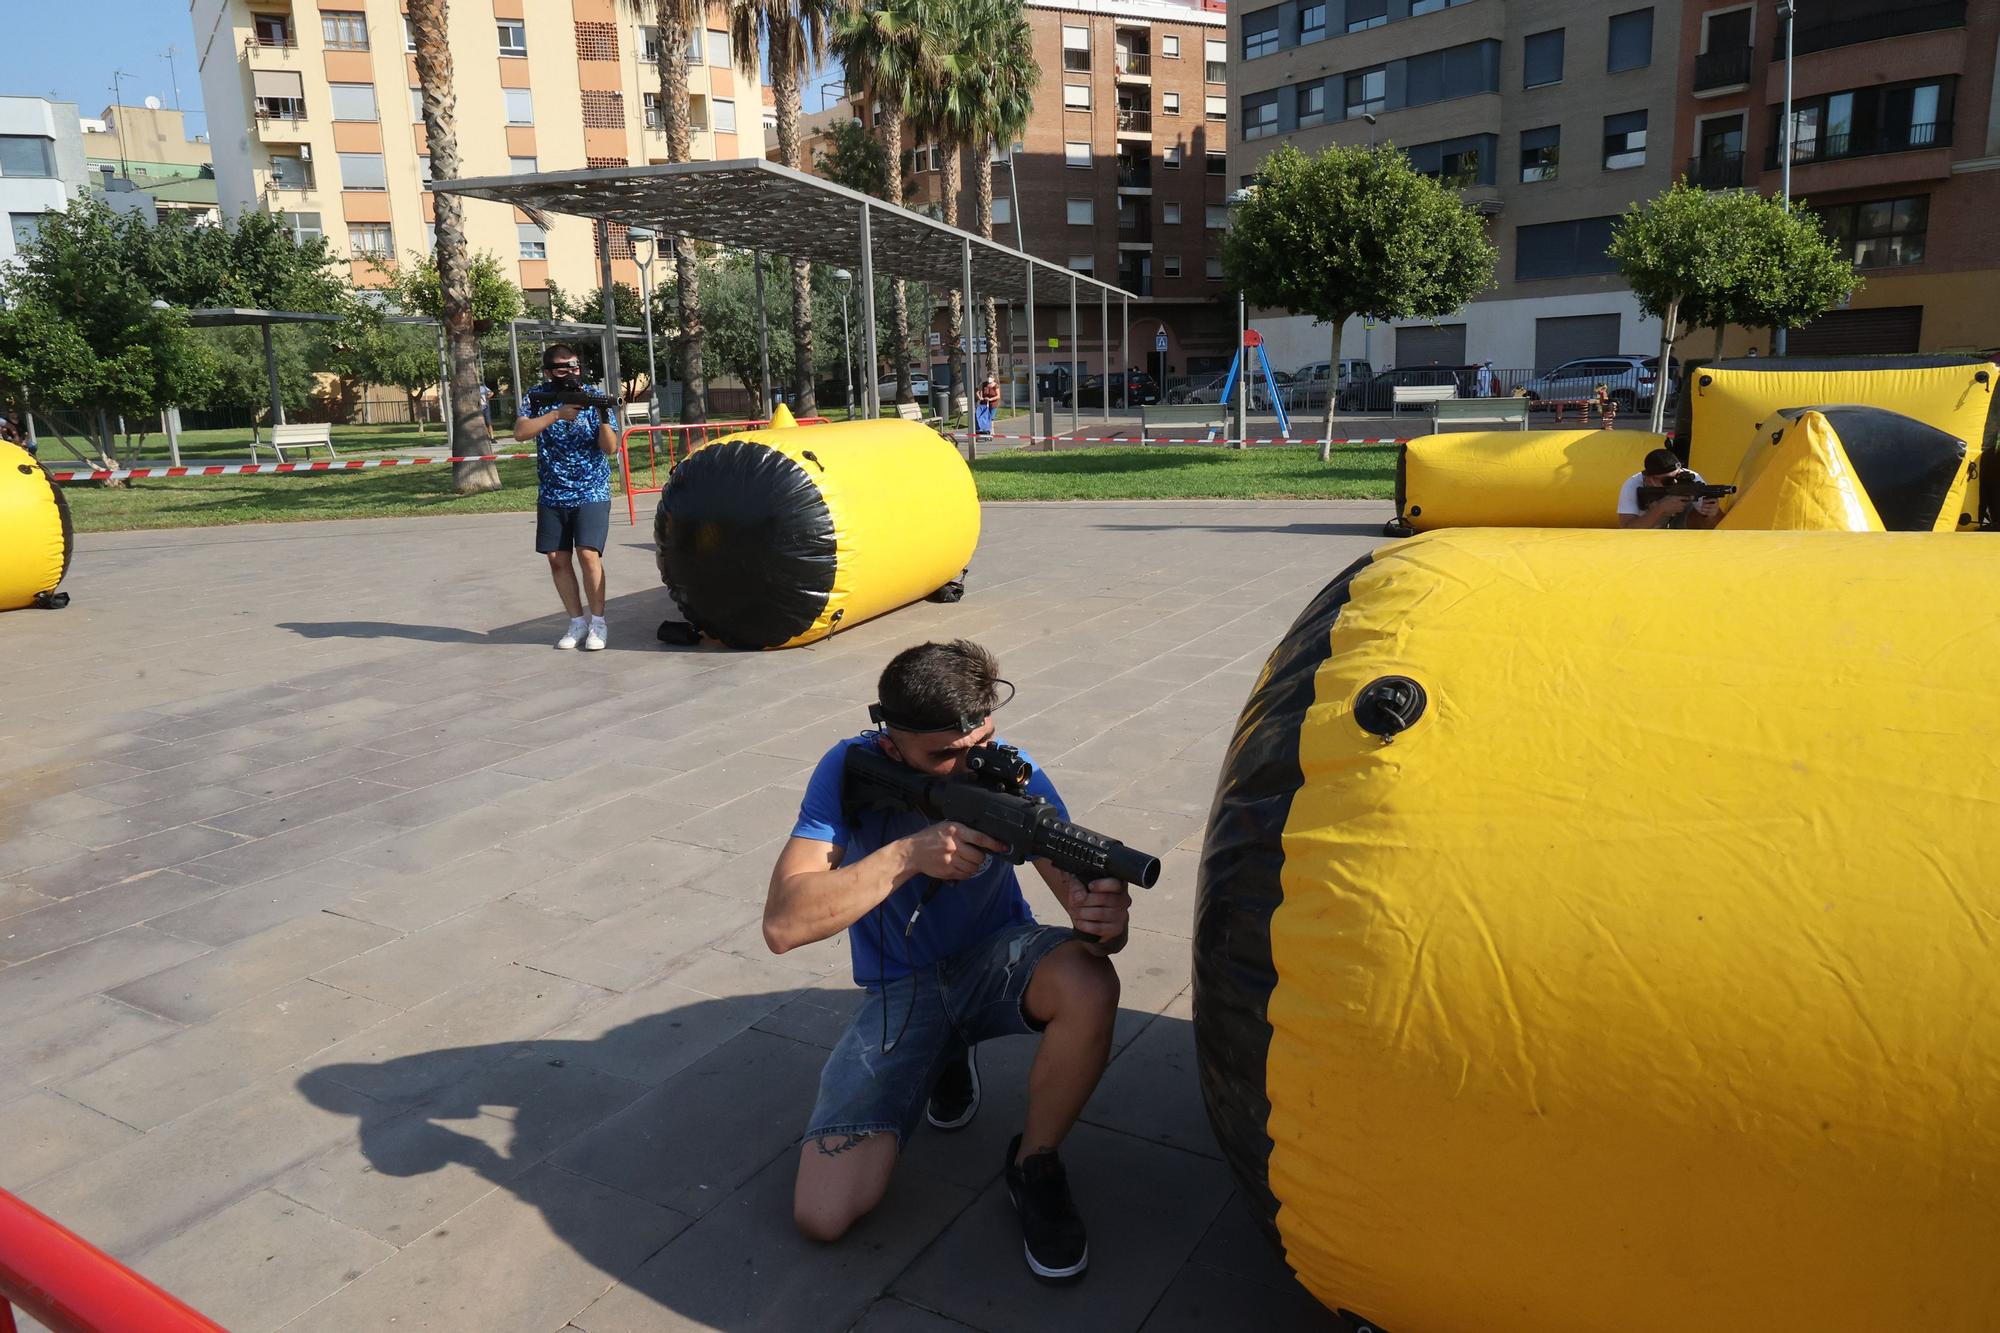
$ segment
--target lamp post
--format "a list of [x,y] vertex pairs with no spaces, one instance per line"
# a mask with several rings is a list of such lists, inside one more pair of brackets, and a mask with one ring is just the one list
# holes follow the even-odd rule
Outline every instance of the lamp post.
[[834,270],[833,277],[842,284],[843,318],[843,340],[848,420],[854,419],[855,403],[855,389],[852,360],[852,343],[849,316],[849,303],[852,279],[851,272],[843,268]]
[[1372,113],[1364,113],[1363,118],[1369,128],[1369,148],[1374,148],[1376,144],[1376,135],[1377,117]]
[[[652,229],[644,227],[632,227],[627,231],[638,261],[643,310],[649,385],[649,402],[648,425],[653,426],[659,425],[661,408],[658,389],[649,275],[657,235]],[[647,247],[643,254],[639,249],[642,245]]]
[[1004,162],[1009,172],[1010,186],[1010,212],[1016,232],[1016,249],[1026,251],[1022,238],[1022,227],[1018,195],[1018,187],[1014,154],[1025,147],[1017,141],[1004,156],[999,155],[996,148],[995,163]]
[[[1794,133],[1793,85],[1794,51],[1793,41],[1796,10],[1795,0],[1783,0],[1777,11],[1785,26],[1785,84],[1782,115],[1781,148],[1781,194],[1783,211],[1789,215],[1790,210]],[[1786,355],[1788,345],[1787,330],[1781,326],[1773,330],[1773,354],[1780,356]]]

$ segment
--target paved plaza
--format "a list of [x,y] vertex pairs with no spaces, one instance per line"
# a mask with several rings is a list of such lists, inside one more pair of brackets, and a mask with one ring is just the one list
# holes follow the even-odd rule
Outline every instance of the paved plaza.
[[[608,651],[554,652],[563,621],[525,514],[123,533],[80,538],[68,609],[0,618],[0,1183],[238,1332],[821,1330],[1315,1330],[1333,1327],[1255,1232],[1206,1126],[1193,1062],[1189,953],[1195,863],[1216,773],[1239,708],[1270,647],[1318,587],[1378,541],[1387,503],[990,505],[963,603],[911,606],[809,648],[763,654],[661,648],[652,631],[668,610],[645,524],[612,528]],[[1075,1288],[1041,1287],[1026,1270],[1000,1167],[1023,1110],[1029,1039],[982,1046],[985,1105],[964,1133],[919,1132],[880,1211],[830,1249],[801,1241],[789,1221],[793,1163],[820,1066],[856,1001],[844,936],[774,958],[759,933],[764,885],[812,764],[832,741],[862,729],[881,665],[910,642],[962,635],[983,641],[1020,688],[999,729],[1046,764],[1078,820],[1165,858],[1160,886],[1136,894],[1113,1062],[1064,1154],[1091,1234],[1091,1273]],[[1029,900],[1046,920],[1056,909],[1028,875]]]

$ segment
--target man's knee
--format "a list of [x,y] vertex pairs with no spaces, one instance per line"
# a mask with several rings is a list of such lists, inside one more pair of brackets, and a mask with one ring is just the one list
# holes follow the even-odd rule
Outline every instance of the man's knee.
[[794,1199],[794,1221],[801,1234],[812,1240],[829,1243],[837,1240],[881,1201],[897,1158],[896,1136],[877,1133],[824,1138],[808,1142],[802,1148]]
[[552,570],[559,574],[569,570],[572,562],[572,552],[568,550],[558,550],[547,553],[547,558]]
[[1036,981],[1048,978],[1050,1019],[1109,1022],[1114,1020],[1121,993],[1120,980],[1110,960],[1092,953],[1079,941],[1071,941],[1053,951],[1038,970]]
[[830,1243],[840,1240],[865,1211],[821,1198],[812,1200],[796,1198],[794,1208],[794,1219],[796,1227],[805,1238],[822,1243]]

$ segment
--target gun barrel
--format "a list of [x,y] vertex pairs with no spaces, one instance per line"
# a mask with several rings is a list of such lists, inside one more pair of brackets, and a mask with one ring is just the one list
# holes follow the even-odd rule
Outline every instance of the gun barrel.
[[1048,819],[1040,828],[1034,841],[1035,854],[1046,856],[1057,865],[1085,879],[1109,877],[1151,889],[1157,882],[1162,866],[1157,858],[1136,850],[1117,840],[1059,819]]

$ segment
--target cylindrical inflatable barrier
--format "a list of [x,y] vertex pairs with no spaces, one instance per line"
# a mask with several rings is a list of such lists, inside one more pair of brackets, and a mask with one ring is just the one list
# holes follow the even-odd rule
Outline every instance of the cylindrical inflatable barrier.
[[981,516],[969,467],[949,442],[921,423],[883,419],[806,427],[770,427],[725,437],[690,454],[675,467],[662,494],[655,521],[656,554],[663,581],[694,628],[736,648],[771,648],[808,643],[936,592],[960,576],[977,545]]
[[1400,454],[1396,497],[1400,522],[1415,532],[1458,527],[1615,527],[1620,484],[1640,469],[1646,453],[1667,443],[1665,437],[1645,432],[1580,429],[1443,433],[1410,440]]
[[1768,433],[1746,456],[1734,479],[1739,492],[1722,500],[1724,514],[1718,526],[1727,529],[1880,532],[1886,527],[1827,417],[1815,410],[1780,416],[1766,426]]
[[2000,550],[1915,534],[1465,531],[1386,546],[1320,592],[1276,648],[1245,707],[1222,774],[1201,863],[1194,946],[1196,1054],[1212,1126],[1240,1182],[1314,1295],[1398,1333],[1663,1333],[1726,1327],[1785,1333],[1884,1328],[1986,1332],[2000,1326],[2000,1115],[2000,881],[1999,712],[1973,689],[2000,654]]
[[73,549],[73,527],[68,507],[59,487],[49,477],[33,455],[12,442],[0,441],[0,612],[40,605],[62,605],[68,597],[55,591],[66,574]]
[[[1910,417],[1965,443],[1975,461],[1992,445],[1999,367],[1980,357],[1933,356],[1929,357],[1749,359],[1720,361],[1691,369],[1681,394],[1682,438],[1688,442],[1690,465],[1713,480],[1726,480],[1755,441],[1758,425],[1782,409],[1828,404],[1866,405]],[[1976,528],[1982,512],[1977,468],[1973,468],[1959,510],[1944,531]]]

